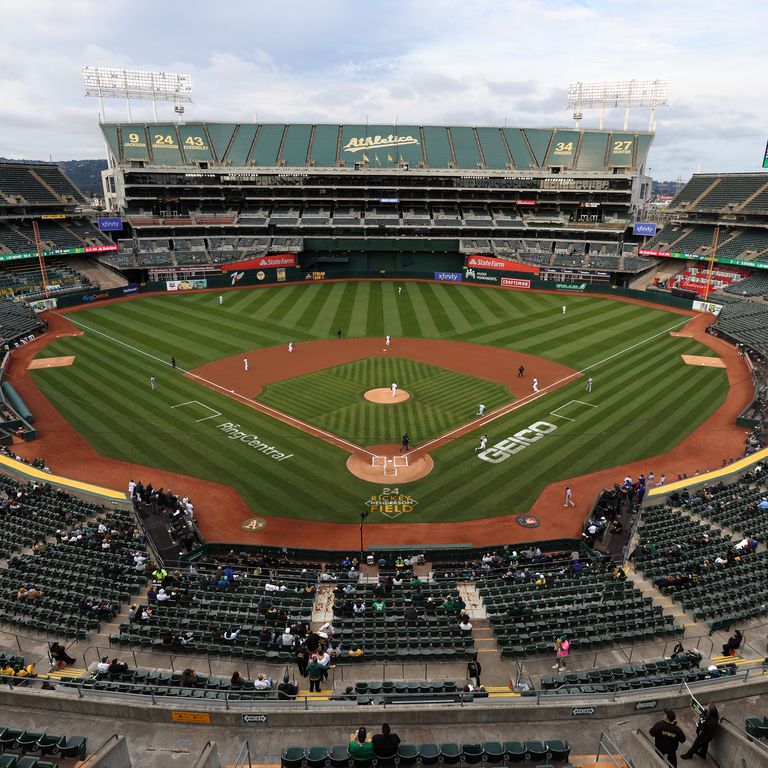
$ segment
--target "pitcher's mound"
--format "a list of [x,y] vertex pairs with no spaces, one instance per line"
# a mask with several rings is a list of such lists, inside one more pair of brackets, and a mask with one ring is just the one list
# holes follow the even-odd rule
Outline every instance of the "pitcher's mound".
[[434,467],[434,462],[429,454],[414,451],[400,452],[400,446],[394,445],[380,445],[366,448],[369,453],[357,451],[349,456],[346,463],[349,471],[355,476],[366,481],[379,484],[405,483],[418,480],[428,475]]
[[394,398],[392,394],[391,388],[375,388],[365,392],[364,396],[366,400],[379,404],[397,404],[408,400],[410,396],[408,392],[402,389],[398,389]]

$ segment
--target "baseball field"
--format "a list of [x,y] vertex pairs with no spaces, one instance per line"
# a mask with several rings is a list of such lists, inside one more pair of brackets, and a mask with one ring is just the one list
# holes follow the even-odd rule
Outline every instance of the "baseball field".
[[[720,406],[729,387],[725,369],[687,362],[682,356],[715,357],[713,350],[696,340],[675,334],[691,317],[645,305],[591,296],[491,289],[420,282],[355,281],[227,290],[222,305],[216,292],[157,295],[92,307],[65,316],[83,335],[61,338],[42,349],[37,357],[72,358],[71,364],[28,371],[38,389],[97,452],[104,456],[234,486],[255,515],[355,523],[367,499],[391,487],[417,502],[396,522],[448,522],[526,512],[547,484],[670,451]],[[379,482],[363,480],[347,467],[350,455],[374,466],[383,457]],[[363,394],[396,383],[409,397],[401,402],[370,402]],[[427,453],[434,465],[426,476],[410,481],[407,467]],[[412,451],[391,461],[407,431]],[[478,451],[482,435],[487,435],[487,449]],[[388,523],[388,515],[378,514],[375,523]]]

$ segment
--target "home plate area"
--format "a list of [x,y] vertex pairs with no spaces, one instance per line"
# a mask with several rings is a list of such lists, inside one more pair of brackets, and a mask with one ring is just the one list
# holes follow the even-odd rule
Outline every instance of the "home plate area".
[[389,476],[398,477],[398,468],[409,467],[408,456],[371,456],[372,467],[377,468],[382,468],[384,476]]

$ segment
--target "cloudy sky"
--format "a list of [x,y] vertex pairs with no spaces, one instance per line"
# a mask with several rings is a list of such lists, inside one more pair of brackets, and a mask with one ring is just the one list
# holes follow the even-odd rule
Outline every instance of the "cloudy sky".
[[[572,125],[565,98],[570,81],[671,78],[671,106],[657,112],[657,135],[648,166],[656,179],[686,179],[700,166],[702,171],[749,171],[759,169],[768,134],[768,99],[765,86],[768,4],[763,0],[437,0],[315,0],[234,0],[167,2],[136,0],[2,0],[0,7],[3,31],[0,53],[0,156],[57,160],[105,156],[98,129],[98,100],[83,98],[81,66],[90,65],[189,73],[192,77],[194,103],[187,109],[187,119],[340,122],[389,122],[396,115],[401,124],[437,123],[545,127]],[[107,120],[127,120],[123,101],[107,104]],[[637,110],[631,120],[632,127],[647,128],[647,110]],[[622,111],[608,114],[607,127],[622,127]],[[598,114],[585,112],[583,127],[597,126]],[[133,116],[151,119],[151,110],[137,106]],[[163,107],[162,117],[172,117],[172,108]]]

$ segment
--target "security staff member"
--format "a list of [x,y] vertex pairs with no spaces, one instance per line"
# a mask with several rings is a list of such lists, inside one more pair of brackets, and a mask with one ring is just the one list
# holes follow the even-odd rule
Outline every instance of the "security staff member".
[[649,731],[650,735],[654,737],[656,750],[665,757],[674,768],[677,768],[677,752],[678,746],[686,741],[686,736],[676,723],[676,714],[670,709],[665,709],[665,719],[660,720],[653,725]]

